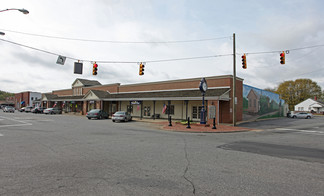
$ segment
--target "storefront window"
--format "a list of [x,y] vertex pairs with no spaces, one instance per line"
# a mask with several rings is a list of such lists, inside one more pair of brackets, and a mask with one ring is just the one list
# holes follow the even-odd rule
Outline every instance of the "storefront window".
[[150,116],[150,106],[144,106],[144,116]]
[[133,105],[128,105],[127,108],[127,112],[129,113],[133,113]]
[[195,119],[200,119],[200,112],[202,108],[202,106],[193,106],[192,114],[192,118]]

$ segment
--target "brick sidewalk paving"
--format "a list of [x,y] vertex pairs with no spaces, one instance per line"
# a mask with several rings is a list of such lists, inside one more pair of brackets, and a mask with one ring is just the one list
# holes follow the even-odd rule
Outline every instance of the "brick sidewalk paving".
[[252,129],[248,128],[240,127],[236,127],[229,125],[222,125],[224,124],[218,125],[217,124],[216,129],[212,129],[213,126],[211,125],[207,126],[198,124],[190,124],[191,128],[186,128],[187,126],[180,123],[172,123],[172,126],[167,126],[170,124],[167,122],[154,122],[157,124],[161,125],[161,128],[164,130],[174,131],[185,132],[190,132],[203,133],[201,132],[210,133],[224,133],[235,132],[252,131]]

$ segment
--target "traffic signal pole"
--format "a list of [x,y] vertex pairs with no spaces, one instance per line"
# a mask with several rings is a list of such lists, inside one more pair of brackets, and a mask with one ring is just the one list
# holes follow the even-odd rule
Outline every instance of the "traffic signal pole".
[[233,33],[233,89],[232,87],[233,91],[232,104],[233,104],[232,108],[233,120],[233,126],[236,126],[236,106],[235,102],[236,92],[236,48],[235,37],[235,33]]

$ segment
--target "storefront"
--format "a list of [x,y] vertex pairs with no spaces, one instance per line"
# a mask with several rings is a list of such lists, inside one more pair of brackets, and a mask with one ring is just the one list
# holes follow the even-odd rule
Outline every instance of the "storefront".
[[[174,119],[184,120],[189,118],[195,121],[199,121],[201,113],[200,112],[203,106],[202,101],[202,94],[198,87],[201,78],[188,79],[126,85],[115,84],[101,85],[100,82],[81,79],[77,79],[72,85],[72,89],[59,90],[55,91],[51,94],[44,94],[42,100],[42,104],[48,107],[54,105],[60,108],[66,113],[86,114],[90,109],[101,109],[107,112],[111,118],[113,113],[120,110],[130,112],[133,117],[154,119],[158,118],[167,119],[170,115]],[[232,106],[233,102],[231,98],[232,80],[232,76],[215,76],[213,77],[205,77],[208,84],[208,89],[205,94],[205,100],[204,105],[208,115],[209,108],[213,108],[216,116],[217,122],[231,123],[232,119]],[[238,77],[236,82],[237,100],[237,113],[236,117],[237,121],[242,120],[242,92],[243,80]]]

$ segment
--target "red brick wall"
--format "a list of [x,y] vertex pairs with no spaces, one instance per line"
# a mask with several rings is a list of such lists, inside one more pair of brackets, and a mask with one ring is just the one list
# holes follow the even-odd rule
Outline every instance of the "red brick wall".
[[59,96],[72,96],[73,94],[73,90],[71,89],[67,89],[63,90],[56,90],[51,93],[54,94],[55,94]]
[[[30,92],[23,92],[15,94],[15,104],[17,109],[21,108],[19,107],[18,107],[22,101],[25,101],[25,106],[29,105],[29,100]],[[18,105],[16,104],[19,103]]]
[[[163,90],[172,89],[181,89],[194,88],[198,88],[201,78],[196,78],[198,79],[194,79],[175,81],[168,81],[160,83],[152,83],[142,84],[124,85],[120,86],[119,91],[120,92],[141,91]],[[209,88],[210,87],[219,87],[230,86],[231,84],[231,78],[227,77],[221,77],[219,78],[206,78],[207,83]]]

